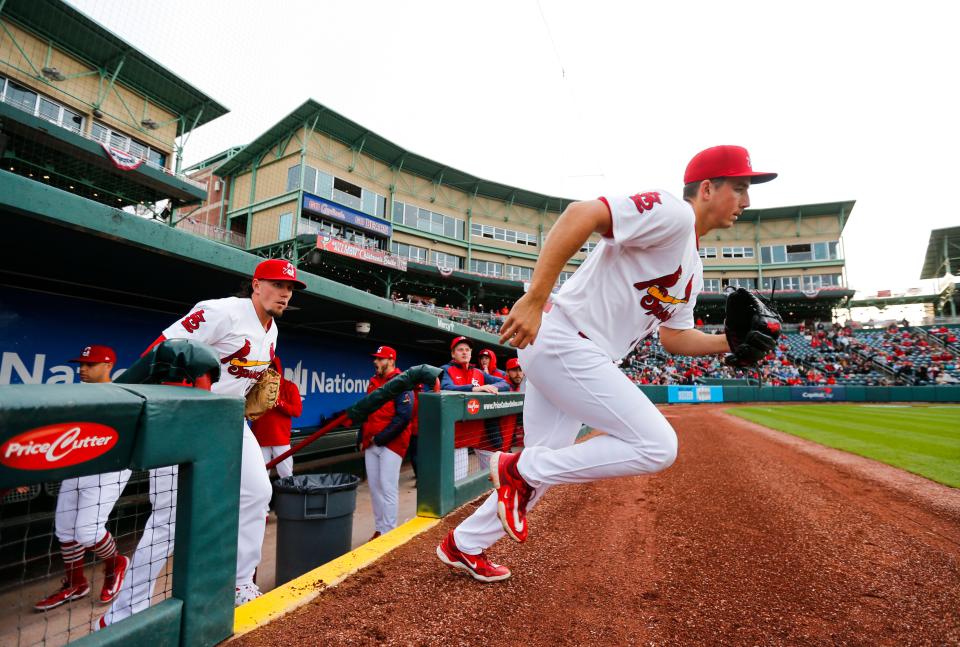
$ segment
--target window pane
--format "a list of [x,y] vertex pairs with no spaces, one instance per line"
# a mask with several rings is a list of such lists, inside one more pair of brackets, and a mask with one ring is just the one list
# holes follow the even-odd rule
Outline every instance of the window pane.
[[364,189],[362,192],[361,201],[361,211],[369,215],[375,215],[376,210],[375,199],[376,194],[368,190]]
[[754,249],[751,247],[746,247],[748,248],[744,248],[744,257],[747,258],[753,258],[754,256]]
[[332,195],[333,177],[329,174],[319,170],[317,170],[316,189],[316,195],[322,198],[330,199]]
[[109,135],[109,130],[101,124],[94,122],[91,132],[93,138],[100,142],[104,142],[108,141]]
[[763,246],[761,249],[761,262],[765,264],[771,263],[771,248],[767,246]]
[[404,204],[400,202],[394,202],[393,207],[393,222],[402,224],[404,222],[403,217]]
[[76,132],[81,132],[82,128],[83,120],[82,116],[64,107],[63,111],[62,126],[67,129]]
[[300,184],[300,165],[296,165],[288,169],[286,191],[291,191],[299,188]]
[[786,255],[786,251],[785,247],[781,245],[777,245],[772,248],[773,252],[773,263],[783,263],[787,261]]
[[286,240],[292,237],[293,213],[286,213],[281,215],[279,221],[279,227],[278,240]]
[[11,81],[8,83],[5,101],[23,110],[33,113],[36,107],[37,94],[22,86]]
[[377,193],[375,201],[375,216],[382,218],[384,217],[386,205],[386,198],[378,194]]
[[158,151],[152,149],[148,149],[147,159],[148,163],[158,168],[165,168],[165,162],[166,158],[164,154]]
[[828,243],[829,253],[829,259],[835,259],[839,258],[838,253],[838,241],[833,241]]
[[60,119],[60,106],[40,96],[39,116],[54,123],[59,123]]
[[444,223],[443,235],[447,237],[454,238],[456,234],[455,220],[451,218],[447,218]]
[[471,235],[478,236],[482,235],[482,226],[476,223],[471,223]]
[[139,158],[146,158],[146,146],[137,141],[131,140],[128,149],[130,154],[135,156]]
[[465,232],[465,222],[462,220],[456,220],[456,232],[455,237],[460,240],[465,240],[464,230]]
[[308,165],[304,169],[304,177],[303,190],[314,194],[316,190],[316,185],[317,173],[316,169]]
[[124,136],[120,134],[115,132],[110,132],[110,144],[111,146],[120,150],[126,151],[128,147],[129,140]]

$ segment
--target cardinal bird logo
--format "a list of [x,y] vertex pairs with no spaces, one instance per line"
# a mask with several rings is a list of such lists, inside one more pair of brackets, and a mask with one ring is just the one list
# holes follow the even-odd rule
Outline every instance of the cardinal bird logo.
[[641,299],[641,307],[645,309],[649,315],[654,316],[662,322],[669,320],[674,312],[666,310],[666,305],[680,305],[688,302],[692,291],[693,276],[688,281],[682,298],[678,298],[669,294],[668,289],[676,285],[683,273],[681,264],[674,273],[646,281],[634,283],[635,289],[647,292]]

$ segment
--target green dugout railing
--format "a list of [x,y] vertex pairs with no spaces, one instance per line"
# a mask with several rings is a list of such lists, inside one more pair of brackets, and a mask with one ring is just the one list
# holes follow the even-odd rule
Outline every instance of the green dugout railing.
[[438,393],[424,393],[419,396],[419,426],[417,496],[417,513],[421,516],[440,518],[490,489],[491,485],[484,471],[459,482],[454,481],[455,422],[461,421],[489,419],[522,412],[524,396],[519,393],[497,395],[477,393],[442,392]]
[[233,627],[241,449],[242,399],[215,395],[204,390],[170,386],[130,384],[74,384],[70,385],[19,385],[0,387],[0,489],[125,469],[148,469],[179,464],[179,473],[172,597],[122,621],[70,643],[79,646],[211,646],[230,636]]

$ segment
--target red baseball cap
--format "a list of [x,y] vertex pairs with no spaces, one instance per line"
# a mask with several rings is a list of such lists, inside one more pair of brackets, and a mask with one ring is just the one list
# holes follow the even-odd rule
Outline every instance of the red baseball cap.
[[695,155],[688,164],[684,176],[684,184],[715,178],[734,177],[750,177],[752,185],[770,181],[777,177],[777,173],[761,172],[753,171],[748,151],[744,147],[729,145],[723,145],[706,149]]
[[478,354],[478,358],[481,357],[486,356],[492,359],[492,358],[496,357],[492,351],[488,349],[483,349],[485,350],[481,350]]
[[396,350],[388,346],[381,346],[377,348],[376,352],[372,353],[371,352],[371,356],[377,358],[383,358],[397,360],[397,355]]
[[253,278],[261,280],[291,281],[297,289],[302,289],[306,288],[306,284],[297,279],[297,270],[295,265],[286,259],[269,259],[257,264]]
[[506,370],[515,369],[521,369],[518,358],[511,358],[507,360],[505,368]]
[[116,353],[109,347],[101,345],[92,345],[84,347],[79,356],[68,361],[72,363],[87,363],[91,364],[98,363],[116,363]]
[[450,347],[451,351],[460,343],[464,343],[473,348],[473,343],[470,339],[465,336],[459,336],[454,339],[451,343]]

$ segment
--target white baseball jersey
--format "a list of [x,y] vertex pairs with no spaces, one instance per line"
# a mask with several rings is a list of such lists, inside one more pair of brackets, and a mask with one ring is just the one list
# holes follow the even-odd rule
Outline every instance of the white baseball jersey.
[[703,288],[702,265],[698,250],[694,211],[689,204],[661,190],[614,198],[599,198],[610,208],[613,226],[579,269],[563,285],[553,301],[582,334],[594,342],[613,359],[622,358],[661,325],[677,329],[693,328],[693,313],[696,297]]
[[275,353],[278,333],[276,324],[273,320],[266,331],[258,318],[251,298],[230,297],[199,302],[187,316],[173,324],[162,332],[167,339],[186,339],[195,340],[209,345],[216,349],[221,358],[221,373],[219,381],[212,385],[211,392],[229,395],[244,396],[268,366]]

